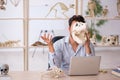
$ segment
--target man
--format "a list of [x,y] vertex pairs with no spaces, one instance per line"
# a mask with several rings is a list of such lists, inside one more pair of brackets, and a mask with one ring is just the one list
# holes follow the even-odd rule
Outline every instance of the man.
[[50,57],[50,62],[51,66],[55,66],[54,65],[63,70],[69,70],[70,58],[73,56],[94,56],[95,54],[93,45],[91,44],[89,38],[89,34],[87,33],[85,33],[86,40],[84,44],[80,44],[74,40],[72,33],[73,32],[72,30],[74,26],[77,22],[85,23],[85,22],[84,18],[80,15],[76,15],[72,16],[69,20],[69,31],[70,35],[63,38],[59,40],[53,44],[51,40],[52,40],[52,37],[48,34],[47,36],[45,33],[43,37],[42,35],[42,39],[48,44]]

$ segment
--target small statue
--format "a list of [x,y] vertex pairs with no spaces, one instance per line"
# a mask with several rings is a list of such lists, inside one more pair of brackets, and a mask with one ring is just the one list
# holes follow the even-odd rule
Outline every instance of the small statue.
[[118,15],[120,18],[120,0],[117,0],[117,9]]
[[11,3],[16,7],[17,7],[21,0],[10,0]]
[[95,13],[96,5],[95,1],[91,0],[88,1],[88,5],[89,13],[90,17],[95,17]]
[[0,8],[1,10],[5,10],[6,9],[4,5],[6,5],[6,2],[4,0],[0,0]]
[[0,43],[0,47],[12,47],[21,46],[19,44],[20,40],[15,41],[13,40],[7,40],[9,41],[1,42]]
[[41,74],[41,80],[44,78],[60,78],[65,77],[65,75],[64,71],[59,68],[55,66],[53,66],[51,70],[46,71]]
[[[57,18],[58,10],[64,17],[68,18],[69,17],[65,14],[68,10],[69,11],[70,8],[73,8],[74,10],[74,4],[69,5],[69,7],[66,6],[68,5],[63,4],[65,3],[59,2],[55,4],[50,8],[50,9],[48,13],[45,17],[48,17],[52,11],[55,11],[54,15],[56,19]],[[59,7],[60,7],[60,8],[59,9]]]
[[108,12],[108,6],[105,6],[105,7],[102,12],[102,16],[105,17],[107,16]]

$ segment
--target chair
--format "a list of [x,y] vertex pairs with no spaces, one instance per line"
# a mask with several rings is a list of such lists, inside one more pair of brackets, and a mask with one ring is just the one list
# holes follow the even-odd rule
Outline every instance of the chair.
[[64,36],[55,36],[54,38],[53,36],[52,42],[54,43],[58,40],[62,39]]
[[[59,40],[65,37],[63,36],[55,36],[54,38],[53,36],[52,42],[54,43]],[[48,61],[48,71],[50,69],[50,65],[49,61]],[[49,60],[49,56],[48,54],[48,60]]]

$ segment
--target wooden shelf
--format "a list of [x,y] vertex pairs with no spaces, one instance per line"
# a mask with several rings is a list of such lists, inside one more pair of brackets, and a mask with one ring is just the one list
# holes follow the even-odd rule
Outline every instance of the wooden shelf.
[[29,20],[68,20],[68,18],[29,18]]
[[45,46],[42,45],[38,46],[30,46],[27,48],[43,48],[43,47],[47,48],[49,46]]
[[120,17],[89,17],[85,16],[86,19],[97,20],[120,20]]
[[110,46],[99,45],[95,45],[95,47],[120,47],[120,45]]
[[10,49],[17,48],[25,48],[25,46],[19,46],[17,47],[0,47],[0,49],[9,49],[12,48]]
[[0,20],[23,20],[25,18],[0,18]]

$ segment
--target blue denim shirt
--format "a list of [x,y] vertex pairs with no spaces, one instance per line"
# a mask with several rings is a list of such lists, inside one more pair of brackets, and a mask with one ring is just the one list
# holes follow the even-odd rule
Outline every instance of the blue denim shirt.
[[50,61],[50,66],[57,66],[57,67],[62,69],[63,70],[69,70],[70,58],[73,56],[94,56],[95,54],[94,47],[90,42],[91,54],[90,55],[86,55],[85,48],[83,45],[78,45],[76,52],[75,53],[70,43],[69,42],[69,36],[68,36],[66,37],[65,37],[55,42],[54,45],[55,52],[53,53],[49,53],[50,57],[49,55]]

